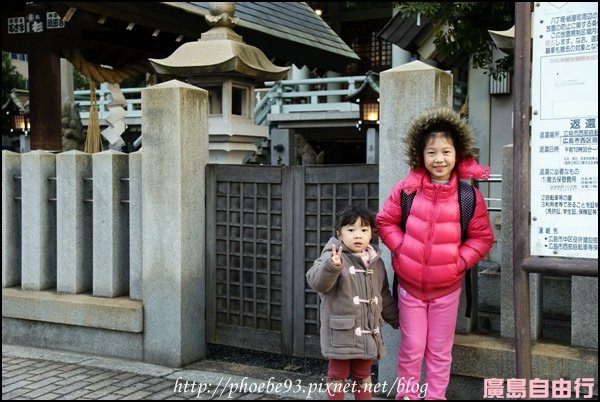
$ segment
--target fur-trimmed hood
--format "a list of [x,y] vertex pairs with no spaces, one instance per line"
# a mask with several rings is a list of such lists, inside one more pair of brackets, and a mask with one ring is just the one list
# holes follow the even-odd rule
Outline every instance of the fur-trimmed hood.
[[472,130],[468,124],[466,119],[461,117],[458,113],[447,106],[427,111],[419,115],[412,120],[409,126],[405,137],[407,162],[411,169],[423,168],[423,160],[424,138],[434,126],[438,129],[442,127],[455,133],[459,144],[455,144],[457,153],[457,161],[456,168],[460,178],[475,178],[479,180],[483,180],[489,178],[490,171],[489,167],[480,165],[476,161],[476,153],[474,137]]
[[432,126],[442,124],[448,125],[451,130],[455,131],[458,135],[460,142],[457,146],[457,155],[462,159],[476,156],[474,148],[474,138],[473,133],[466,120],[450,108],[444,107],[427,111],[419,115],[412,120],[409,126],[405,137],[407,162],[411,168],[423,167],[421,165],[423,148],[420,144],[424,135],[428,133]]

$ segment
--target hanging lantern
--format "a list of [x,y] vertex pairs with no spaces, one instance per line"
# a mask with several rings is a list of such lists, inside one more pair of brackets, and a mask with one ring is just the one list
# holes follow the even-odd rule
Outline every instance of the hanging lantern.
[[361,100],[360,105],[360,114],[362,122],[366,125],[377,125],[379,122],[379,98],[366,98]]
[[14,113],[11,117],[11,131],[21,133],[28,134],[30,127],[29,115],[25,113]]
[[362,126],[369,127],[376,127],[379,123],[380,110],[379,99],[379,75],[371,71],[367,72],[365,80],[361,86],[353,93],[346,98],[347,101],[355,102],[359,104],[359,120],[356,127],[360,129]]

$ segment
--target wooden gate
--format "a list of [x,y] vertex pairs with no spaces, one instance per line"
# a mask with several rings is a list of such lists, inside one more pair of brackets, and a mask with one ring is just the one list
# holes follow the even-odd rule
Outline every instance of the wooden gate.
[[306,285],[305,274],[332,234],[335,214],[350,203],[363,204],[376,213],[378,206],[378,165],[261,166],[245,165],[209,165],[207,172],[207,287],[207,342],[295,356],[321,357],[319,342],[319,296]]

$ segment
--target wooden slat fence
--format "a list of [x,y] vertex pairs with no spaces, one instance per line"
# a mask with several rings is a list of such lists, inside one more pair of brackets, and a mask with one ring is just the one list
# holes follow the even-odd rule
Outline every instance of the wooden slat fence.
[[207,180],[207,342],[295,356],[321,357],[318,333],[318,295],[306,285],[305,273],[331,236],[336,213],[351,203],[361,203],[374,211],[378,209],[378,165],[276,166],[253,166],[209,165]]

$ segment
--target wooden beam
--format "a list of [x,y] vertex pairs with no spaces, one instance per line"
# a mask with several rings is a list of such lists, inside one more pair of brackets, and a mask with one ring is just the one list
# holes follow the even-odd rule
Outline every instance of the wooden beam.
[[32,37],[29,41],[28,62],[29,79],[31,131],[30,138],[31,150],[40,149],[54,151],[62,151],[61,102],[60,61],[59,56],[40,41]]
[[513,167],[514,176],[513,183],[513,234],[512,238],[513,254],[513,288],[515,327],[516,378],[532,379],[532,365],[529,284],[529,275],[522,267],[522,263],[529,254],[529,233],[530,229],[529,222],[530,203],[528,198],[530,193],[530,103],[531,81],[530,77],[531,57],[531,2],[517,2],[515,9],[515,88],[519,88],[515,93],[513,125],[513,142],[514,146]]

